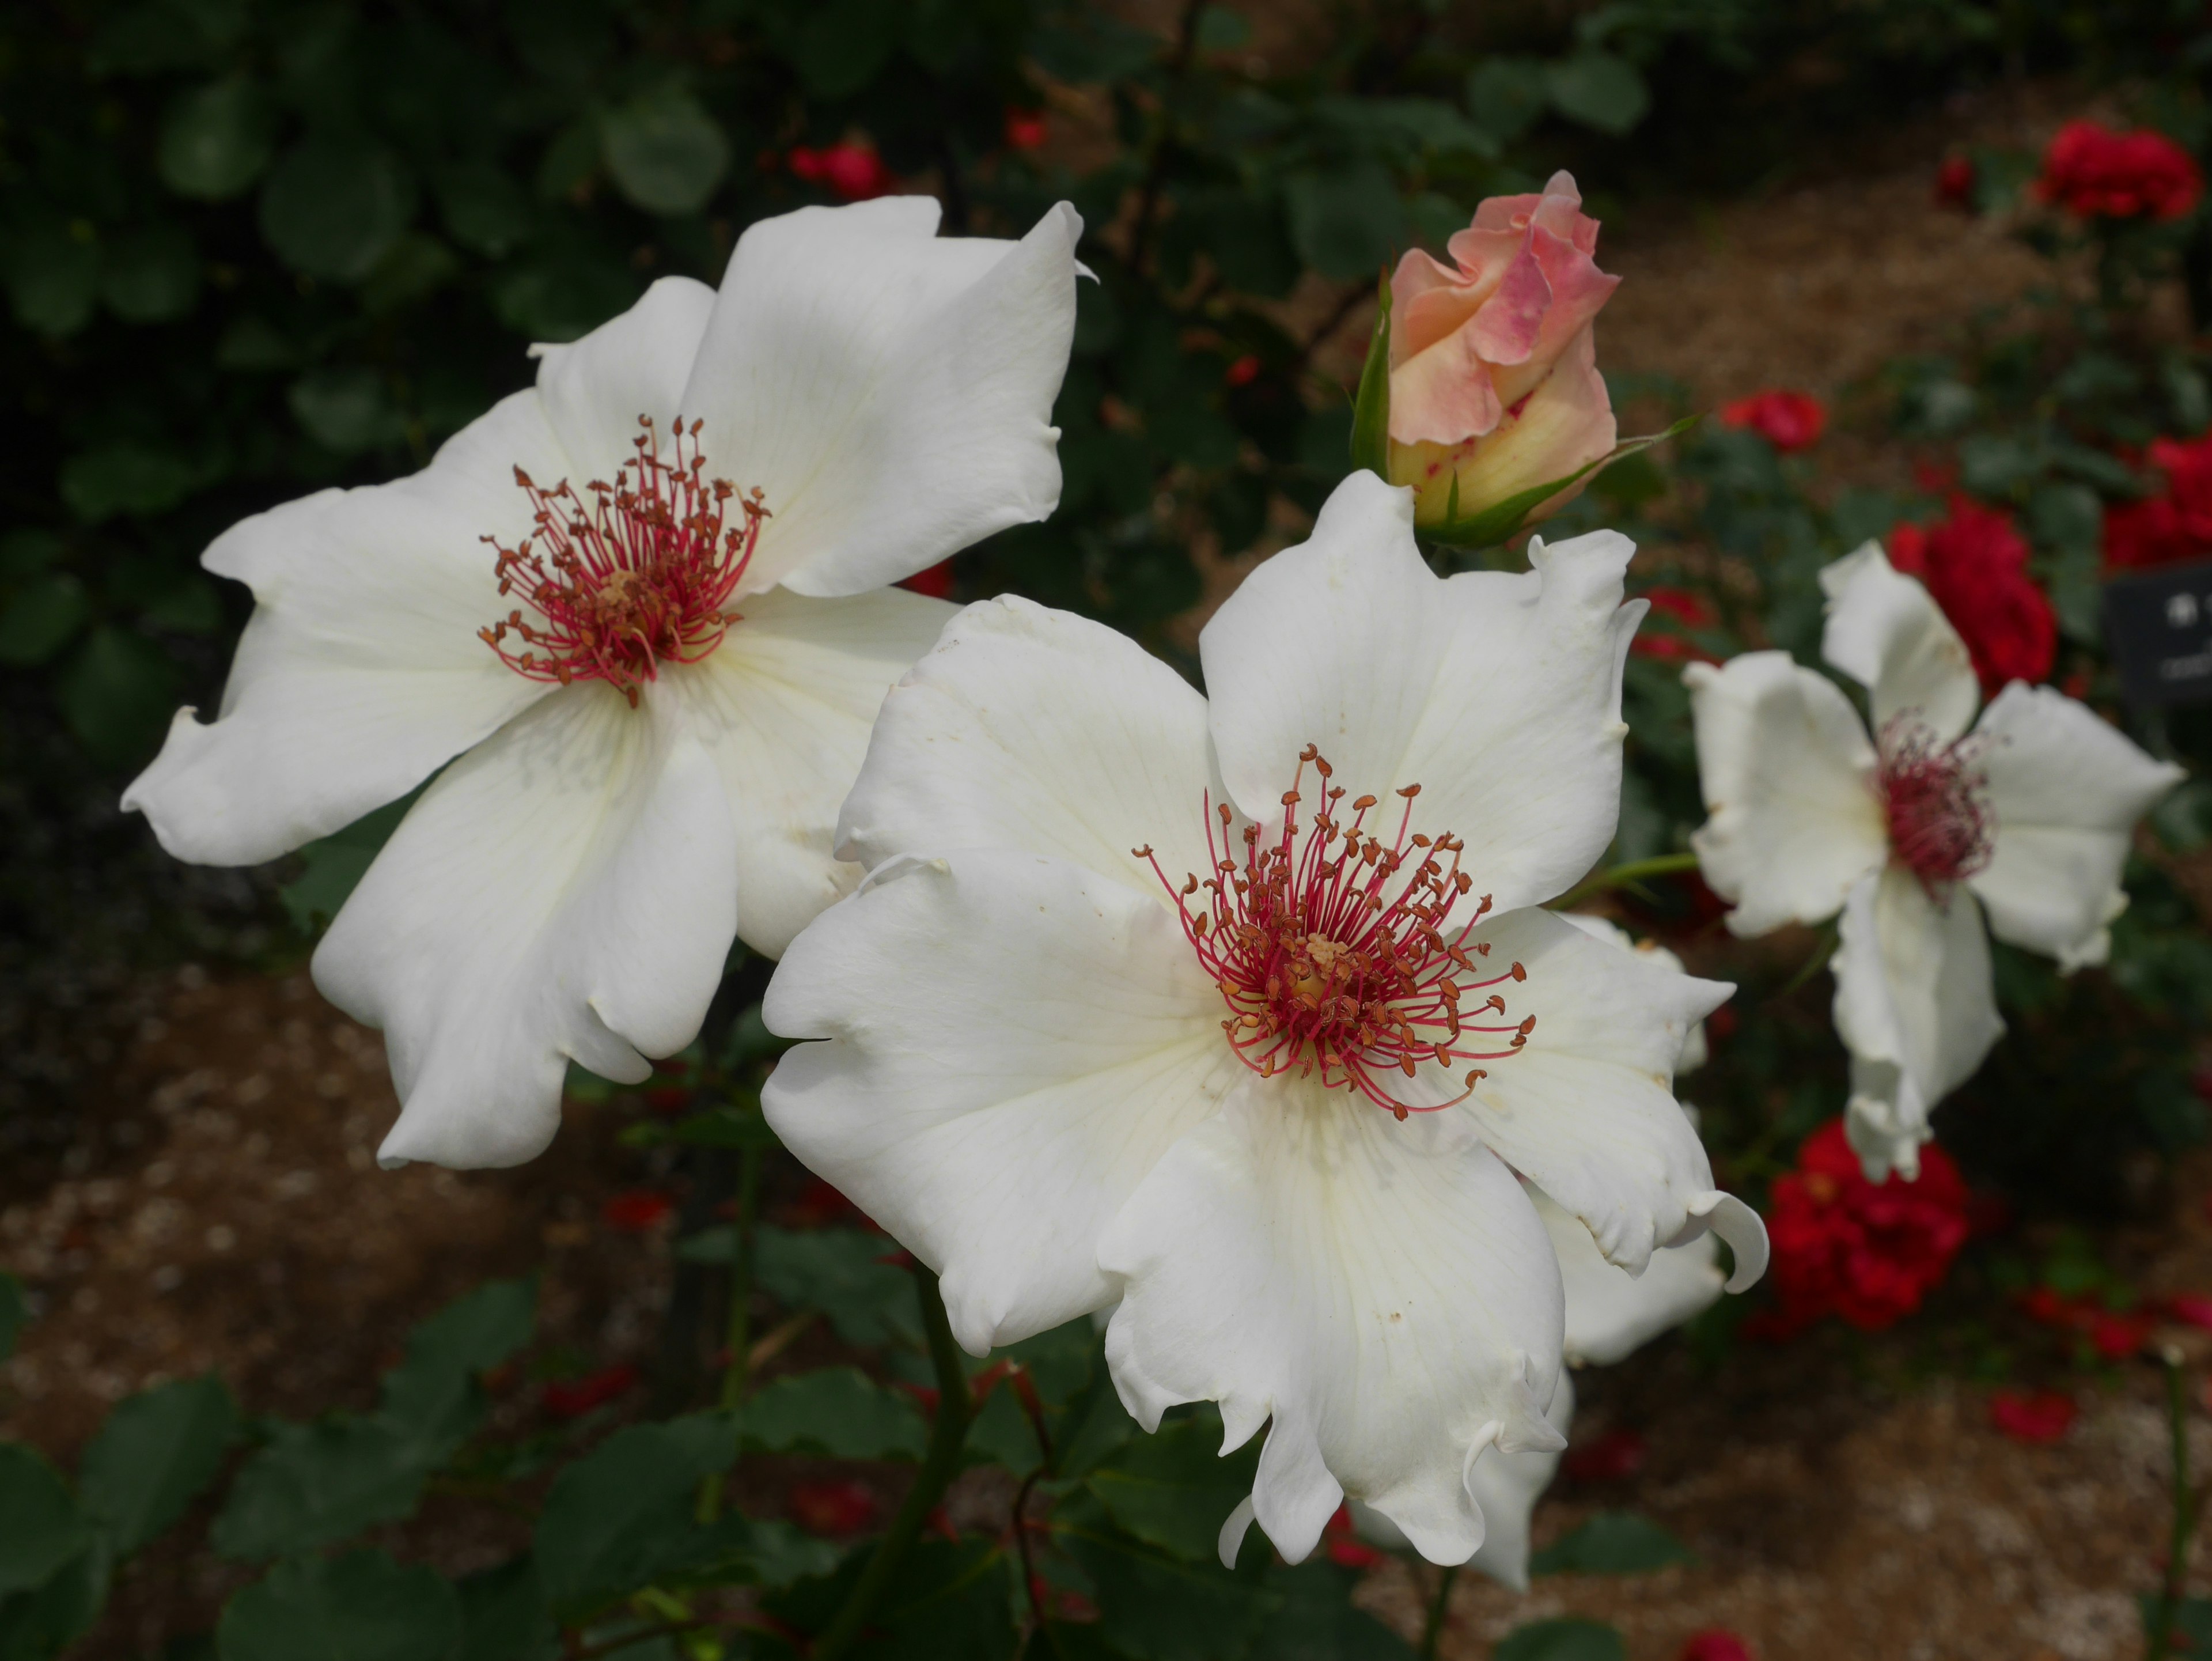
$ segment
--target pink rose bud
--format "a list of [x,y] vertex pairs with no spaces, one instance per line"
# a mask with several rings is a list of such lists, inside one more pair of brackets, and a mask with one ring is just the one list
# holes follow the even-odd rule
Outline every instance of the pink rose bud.
[[[1617,429],[1604,383],[1595,368],[1593,320],[1620,280],[1598,271],[1594,258],[1600,224],[1583,213],[1574,179],[1564,171],[1554,174],[1541,194],[1488,198],[1479,205],[1470,228],[1450,237],[1449,265],[1417,249],[1402,259],[1390,284],[1389,478],[1416,490],[1416,522],[1429,526],[1468,519],[1522,492],[1574,473],[1613,451]],[[1554,512],[1576,493],[1568,487],[1535,508],[1530,520]]]

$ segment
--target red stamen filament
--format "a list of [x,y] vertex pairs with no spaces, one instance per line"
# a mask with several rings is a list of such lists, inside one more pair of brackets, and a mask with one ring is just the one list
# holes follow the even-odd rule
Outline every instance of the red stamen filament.
[[1987,798],[1987,776],[1976,766],[1980,747],[1972,738],[1943,745],[1912,711],[1905,711],[1886,722],[1880,737],[1877,791],[1884,809],[1893,858],[1914,873],[1933,899],[1946,900],[1949,886],[1985,867],[1993,852],[1995,826]]
[[[1356,1093],[1402,1119],[1466,1099],[1486,1072],[1469,1068],[1460,1096],[1427,1108],[1399,1100],[1382,1084],[1394,1074],[1416,1078],[1422,1065],[1506,1060],[1525,1046],[1536,1017],[1510,1022],[1499,986],[1527,978],[1522,964],[1486,976],[1489,944],[1467,941],[1492,903],[1487,895],[1455,926],[1452,916],[1474,887],[1460,865],[1465,845],[1448,833],[1433,838],[1409,831],[1415,784],[1395,792],[1405,804],[1395,839],[1387,845],[1365,828],[1377,799],[1364,794],[1352,803],[1348,824],[1336,818],[1346,789],[1328,784],[1332,768],[1310,745],[1301,753],[1278,838],[1263,847],[1258,825],[1243,827],[1242,866],[1231,854],[1231,809],[1207,801],[1210,876],[1170,882],[1150,846],[1133,851],[1150,863],[1175,902],[1187,938],[1231,1012],[1222,1027],[1239,1060],[1265,1078],[1292,1070]],[[1310,764],[1322,779],[1323,806],[1302,832],[1298,814],[1304,772]],[[1195,913],[1185,902],[1204,891]]]
[[[501,594],[519,593],[537,622],[520,609],[478,633],[505,664],[528,678],[567,685],[580,678],[607,680],[636,706],[641,684],[656,678],[659,662],[697,662],[713,652],[739,614],[725,610],[744,575],[769,514],[758,488],[741,496],[726,480],[707,480],[697,437],[704,423],[676,421],[672,460],[659,458],[653,422],[641,416],[635,459],[617,470],[614,484],[591,482],[589,508],[566,481],[548,491],[517,466],[514,478],[533,504],[535,532],[510,551],[490,536]],[[743,526],[724,529],[732,499],[744,515]],[[523,643],[520,652],[505,644],[510,633]]]

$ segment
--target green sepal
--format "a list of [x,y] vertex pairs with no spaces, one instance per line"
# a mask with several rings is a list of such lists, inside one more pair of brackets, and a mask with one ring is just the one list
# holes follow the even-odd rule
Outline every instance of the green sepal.
[[1389,349],[1391,295],[1387,272],[1378,279],[1376,316],[1354,405],[1350,455],[1353,469],[1366,468],[1387,481],[1389,415]]
[[1457,480],[1455,473],[1445,520],[1435,525],[1416,525],[1417,532],[1425,542],[1456,549],[1476,550],[1500,545],[1524,528],[1532,514],[1552,498],[1613,463],[1680,435],[1703,417],[1695,413],[1683,417],[1660,432],[1620,441],[1607,453],[1565,476],[1517,492],[1480,512],[1461,520],[1457,513]]

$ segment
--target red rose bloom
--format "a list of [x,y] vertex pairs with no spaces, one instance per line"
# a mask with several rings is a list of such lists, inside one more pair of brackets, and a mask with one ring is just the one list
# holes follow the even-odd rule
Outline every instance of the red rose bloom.
[[623,1396],[637,1385],[641,1376],[635,1366],[619,1364],[578,1378],[550,1382],[544,1388],[541,1399],[544,1411],[556,1419],[574,1420]]
[[1954,494],[1946,519],[1932,526],[1899,525],[1888,538],[1888,556],[1896,569],[1920,579],[1962,637],[1985,694],[1992,695],[2014,678],[2034,684],[2047,678],[2056,657],[2057,623],[2049,599],[2028,572],[2029,547],[2007,514]]
[[1686,1641],[1677,1661],[1753,1661],[1753,1654],[1749,1646],[1741,1636],[1727,1629],[1713,1628],[1694,1634]]
[[2027,1392],[2003,1389],[1994,1393],[1990,1404],[1990,1421],[2000,1432],[2015,1440],[2033,1445],[2046,1444],[2059,1440],[2071,1426],[2079,1410],[2072,1397],[2052,1390]]
[[793,175],[806,182],[822,185],[846,202],[860,201],[889,194],[895,186],[895,178],[872,146],[847,141],[819,149],[795,147],[787,153],[786,161]]
[[1947,157],[1940,165],[1935,183],[1934,196],[1938,205],[1970,211],[1973,205],[1973,196],[1977,180],[1977,170],[1972,160],[1964,155],[1954,155]]
[[1756,431],[1782,453],[1790,453],[1810,447],[1818,441],[1825,429],[1826,413],[1819,401],[1806,392],[1771,388],[1724,405],[1719,415],[1723,425]]
[[2191,155],[2162,134],[2147,129],[2122,134],[2085,119],[2063,125],[2050,144],[2034,190],[2040,198],[2083,218],[2173,220],[2187,215],[2196,205],[2203,192],[2202,173]]
[[858,1534],[870,1527],[878,1516],[879,1502],[872,1491],[862,1483],[848,1479],[796,1483],[789,1493],[789,1507],[793,1520],[807,1531],[821,1536],[837,1537]]
[[2142,569],[2197,558],[2212,552],[2212,434],[2193,441],[2154,440],[2147,458],[2165,477],[2165,494],[2108,507],[2105,518],[2104,550],[2106,564],[2118,569]]
[[1005,113],[1004,128],[1006,142],[1011,148],[1022,150],[1030,150],[1040,148],[1046,143],[1048,136],[1047,119],[1042,110],[1024,110],[1009,108]]
[[1361,1571],[1375,1567],[1384,1560],[1382,1552],[1357,1536],[1348,1503],[1340,1506],[1323,1530],[1323,1547],[1330,1560],[1340,1567]]
[[950,597],[953,585],[952,561],[947,559],[903,579],[896,586],[911,592],[932,598],[945,599]]
[[1886,1328],[1918,1308],[1926,1293],[1941,1282],[1968,1235],[1966,1189],[1952,1159],[1936,1145],[1923,1148],[1920,1178],[1909,1183],[1893,1172],[1880,1185],[1869,1182],[1838,1118],[1822,1126],[1802,1146],[1796,1170],[1776,1179],[1768,1215],[1772,1281],[1780,1302],[1778,1319],[1766,1324],[1779,1334],[1793,1333],[1832,1313],[1863,1331]]
[[609,1198],[602,1206],[602,1219],[607,1226],[626,1232],[643,1232],[653,1229],[672,1214],[675,1207],[670,1196],[657,1190],[641,1189],[623,1191]]

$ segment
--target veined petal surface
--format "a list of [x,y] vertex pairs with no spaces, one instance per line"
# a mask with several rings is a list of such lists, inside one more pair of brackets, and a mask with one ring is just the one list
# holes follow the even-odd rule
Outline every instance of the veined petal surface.
[[648,696],[674,697],[686,706],[692,729],[714,758],[726,789],[735,841],[738,936],[751,950],[779,958],[799,929],[854,885],[861,869],[833,854],[833,831],[840,806],[866,753],[872,726],[891,685],[932,644],[956,609],[945,602],[887,587],[859,595],[820,600],[778,590],[750,597],[720,648],[699,665],[671,666]]
[[1286,1559],[1303,1560],[1346,1493],[1384,1513],[1432,1562],[1462,1563],[1482,1544],[1485,1524],[1468,1488],[1468,1469],[1489,1448],[1554,1450],[1564,1441],[1543,1416],[1555,1385],[1560,1336],[1558,1267],[1541,1226],[1513,1176],[1458,1119],[1418,1114],[1405,1121],[1311,1080],[1247,1077],[1218,1115],[1176,1142],[1129,1200],[1099,1244],[1099,1262],[1125,1287],[1107,1334],[1107,1356],[1125,1405],[1148,1430],[1177,1402],[1217,1400],[1233,1446],[1271,1421],[1251,1500],[1258,1523]]
[[1212,776],[1205,699],[1168,666],[1117,630],[1015,597],[969,605],[887,697],[858,779],[838,820],[839,853],[871,867],[896,855],[988,846],[1024,850],[1088,868],[1166,902],[1159,876],[1131,850],[1151,843],[1172,881],[1210,864],[1205,834],[1207,797],[1223,799]]
[[632,709],[612,688],[592,683],[562,689],[447,770],[410,811],[336,918],[313,959],[317,985],[340,1009],[385,1031],[402,1114],[379,1152],[386,1165],[419,1159],[461,1167],[520,1164],[540,1153],[557,1130],[562,1080],[569,1061],[626,1083],[647,1077],[646,1056],[672,1054],[694,1037],[719,979],[734,929],[736,900],[727,808],[711,758],[665,700]]
[[1468,946],[1488,946],[1483,970],[1493,976],[1518,963],[1527,978],[1501,987],[1508,1007],[1493,1022],[1536,1017],[1524,1048],[1487,1064],[1469,1098],[1442,1116],[1465,1116],[1500,1157],[1583,1222],[1607,1260],[1638,1274],[1653,1251],[1681,1232],[1694,1202],[1714,1189],[1709,1159],[1671,1091],[1672,1073],[1689,1031],[1730,994],[1732,987],[1676,973],[1584,934],[1549,913],[1530,908],[1492,918],[1474,932]]
[[1739,936],[1755,937],[1793,922],[1816,923],[1837,914],[1854,881],[1885,861],[1889,837],[1874,786],[1877,757],[1856,713],[1837,685],[1777,650],[1741,654],[1723,666],[1691,665],[1683,677],[1690,690],[1702,794],[1709,819],[1691,838],[1705,879],[1717,895],[1734,903],[1727,924]]
[[1727,1278],[1718,1265],[1717,1239],[1707,1231],[1684,1245],[1655,1250],[1640,1277],[1605,1261],[1586,1226],[1538,1189],[1530,1196],[1557,1253],[1565,1288],[1564,1357],[1571,1366],[1606,1365],[1622,1360],[1648,1342],[1703,1311],[1720,1297]]
[[739,238],[682,402],[686,417],[703,418],[712,455],[729,458],[739,489],[763,488],[771,514],[745,583],[748,592],[778,584],[817,597],[857,593],[903,578],[1007,526],[1044,519],[1059,502],[1060,472],[1050,417],[1073,341],[1079,218],[1065,203],[1050,210],[1020,242],[936,236],[939,206],[929,198],[904,197],[798,211],[755,223]]
[[1974,731],[1985,745],[1976,758],[1988,782],[1988,801],[1996,824],[1990,861],[1967,881],[1988,912],[1990,929],[2000,940],[2056,958],[2064,970],[2103,961],[2111,945],[2107,926],[2126,905],[2120,877],[2135,823],[2184,776],[2183,769],[2154,760],[2089,709],[2051,689],[2013,682],[1989,705]]
[[1855,1062],[1849,1127],[1873,1181],[1893,1167],[1917,1176],[1918,1147],[1931,1138],[1926,1116],[1941,1099],[1972,1075],[2004,1029],[1995,1001],[1987,937],[1979,904],[1963,884],[1939,904],[1910,871],[1893,864],[1856,885],[1841,916],[1840,946],[1832,967],[1836,981],[1833,1020]]
[[1097,1257],[1099,1235],[1175,1140],[1216,1112],[1224,1091],[1245,1072],[1223,1038],[1221,1002],[1166,907],[1111,879],[1061,861],[1000,848],[894,860],[798,937],[780,964],[763,1007],[770,1031],[808,1042],[786,1054],[763,1092],[764,1112],[787,1146],[937,1271],[955,1336],[977,1355],[1112,1303],[1116,1289]]
[[1966,647],[1926,588],[1916,580],[1895,571],[1879,544],[1869,542],[1820,573],[1828,609],[1821,649],[1826,660],[1868,688],[1873,722],[1878,733],[1896,715],[1912,711],[1940,742],[1948,743],[1965,733],[1979,703],[1978,684]]
[[1385,799],[1395,830],[1393,790],[1419,783],[1414,829],[1455,835],[1467,843],[1466,868],[1501,910],[1552,897],[1589,869],[1615,833],[1625,727],[1620,718],[1622,662],[1644,603],[1620,604],[1632,543],[1609,531],[1548,547],[1532,540],[1530,572],[1433,575],[1413,541],[1411,495],[1364,471],[1354,472],[1330,496],[1307,543],[1278,554],[1250,575],[1207,624],[1200,639],[1218,766],[1238,808],[1261,823],[1279,818],[1301,749],[1314,744],[1335,769],[1334,782]]
[[145,812],[167,850],[182,860],[222,865],[258,864],[338,829],[398,796],[544,696],[548,687],[512,672],[477,635],[512,605],[499,595],[487,533],[512,543],[530,532],[531,506],[513,477],[517,465],[557,478],[568,463],[534,391],[513,394],[447,442],[423,472],[382,486],[325,490],[243,520],[215,541],[202,559],[209,571],[247,583],[257,605],[239,643],[216,721],[203,725],[190,707],[178,712],[161,754],[124,794],[124,808]]
[[[567,478],[580,494],[593,480],[612,483],[617,469],[633,460],[642,417],[652,420],[663,453],[671,449],[675,419],[693,414],[681,406],[716,292],[692,278],[670,277],[656,281],[630,309],[572,344],[539,346],[538,397],[568,460]],[[701,435],[711,478],[722,476],[728,456],[720,435],[710,430]],[[550,487],[560,479],[540,475],[538,483]]]

